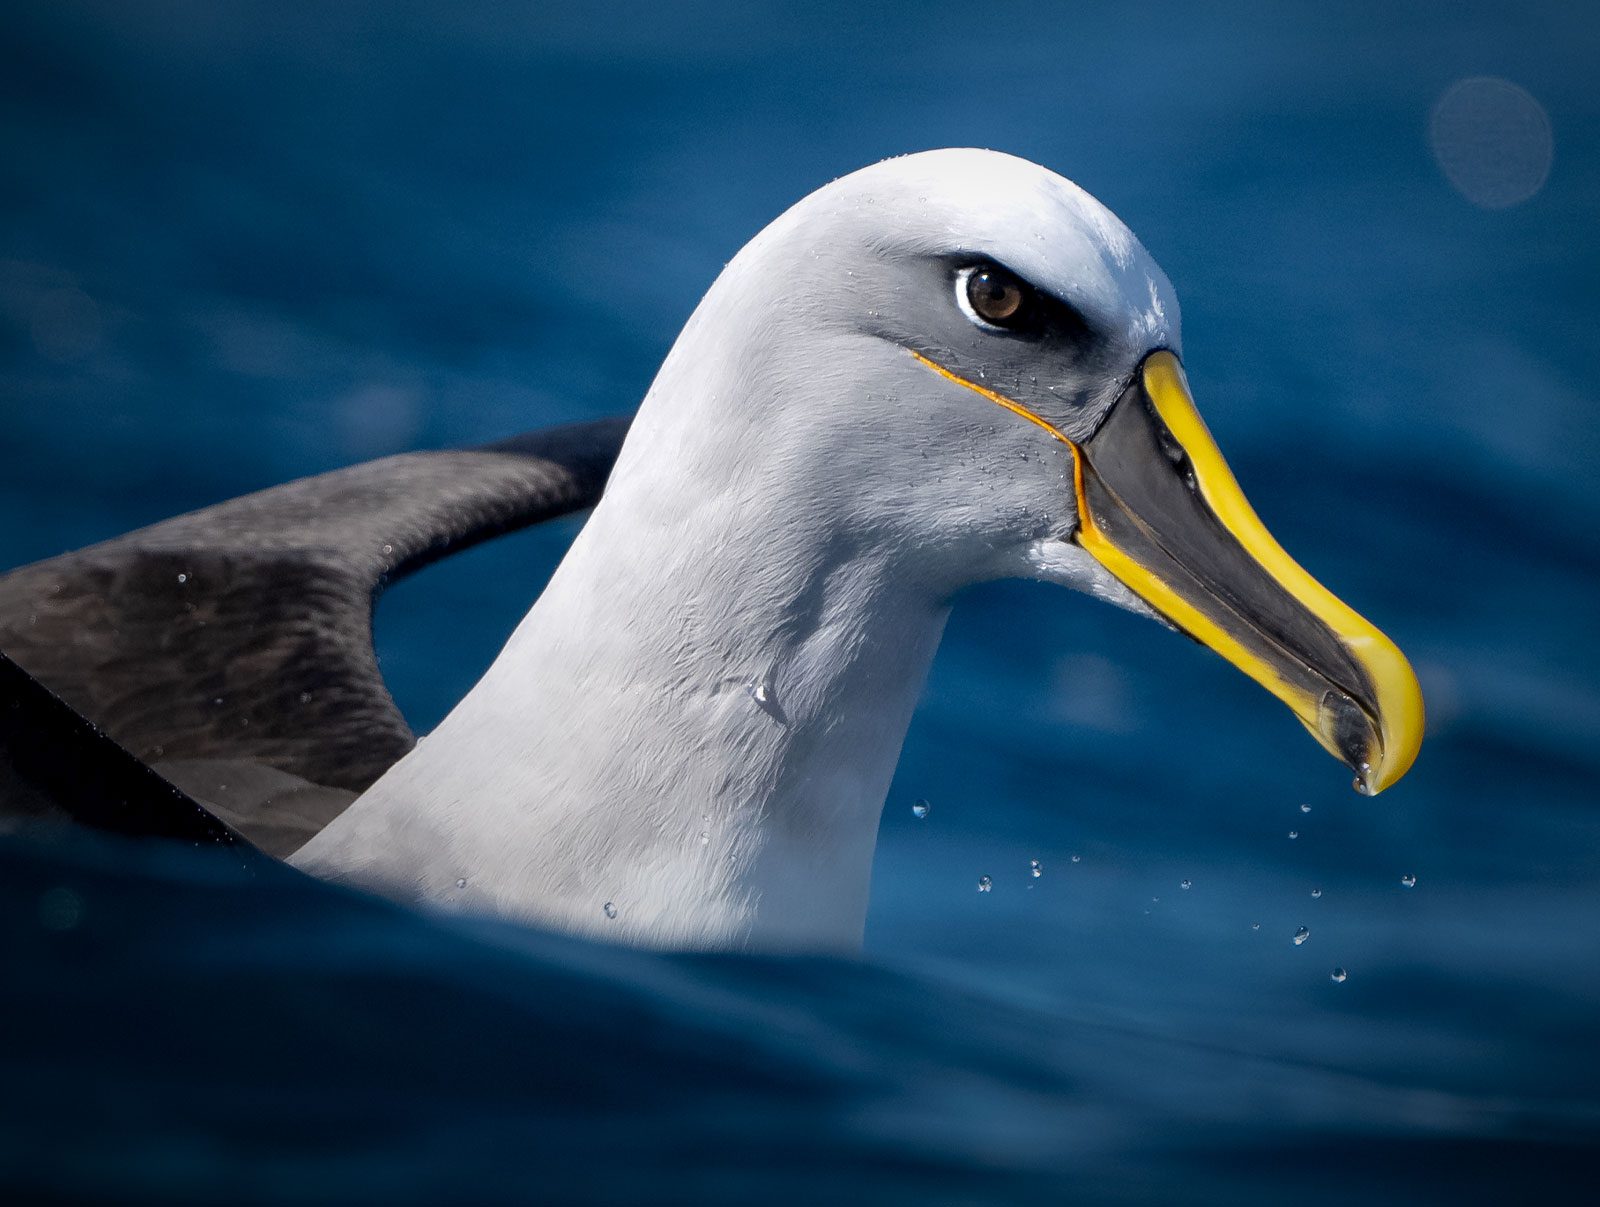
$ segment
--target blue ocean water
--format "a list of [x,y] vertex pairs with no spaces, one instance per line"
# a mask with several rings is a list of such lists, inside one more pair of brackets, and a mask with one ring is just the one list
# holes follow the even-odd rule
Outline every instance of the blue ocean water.
[[[279,873],[245,883],[200,855],[101,845],[3,846],[0,1183],[39,1198],[187,1201],[794,1199],[1209,1201],[1582,1197],[1600,1117],[1600,703],[1593,618],[1600,591],[1595,394],[1600,21],[1569,4],[1129,7],[769,5],[68,4],[9,5],[0,27],[0,567],[25,563],[253,488],[397,450],[468,442],[632,408],[703,289],[748,236],[820,182],[886,155],[938,145],[993,145],[1062,170],[1113,207],[1165,267],[1184,305],[1185,361],[1200,405],[1256,508],[1293,555],[1400,642],[1425,684],[1431,729],[1415,771],[1389,794],[1366,800],[1275,702],[1213,656],[1139,619],[1045,586],[996,583],[961,600],[904,752],[881,832],[866,956],[860,963],[645,956],[483,923],[421,917]],[[576,519],[483,546],[396,587],[376,617],[384,671],[414,725],[430,727],[484,668],[570,542]],[[1439,121],[1441,97],[1478,76],[1512,80],[1539,108],[1483,113],[1464,141]]]

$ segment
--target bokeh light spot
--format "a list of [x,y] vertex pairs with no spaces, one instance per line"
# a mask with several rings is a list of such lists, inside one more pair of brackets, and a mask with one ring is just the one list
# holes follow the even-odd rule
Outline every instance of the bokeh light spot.
[[1457,82],[1443,93],[1433,108],[1428,129],[1434,157],[1450,183],[1472,203],[1486,209],[1503,209],[1525,202],[1539,192],[1548,177],[1553,159],[1553,136],[1549,118],[1541,104],[1521,86],[1497,77],[1472,77]]

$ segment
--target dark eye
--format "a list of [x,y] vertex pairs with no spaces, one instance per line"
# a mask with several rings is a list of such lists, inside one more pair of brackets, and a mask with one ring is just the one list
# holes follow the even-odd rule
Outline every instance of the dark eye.
[[1032,289],[1012,273],[995,265],[976,266],[964,274],[965,297],[973,314],[985,323],[1012,330],[1023,325],[1032,317],[1035,298]]

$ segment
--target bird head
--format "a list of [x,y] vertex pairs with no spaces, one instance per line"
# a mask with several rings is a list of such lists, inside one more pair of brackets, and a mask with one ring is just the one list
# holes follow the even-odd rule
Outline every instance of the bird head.
[[1183,367],[1178,304],[1168,279],[1125,225],[1077,185],[1033,163],[990,151],[944,149],[890,160],[840,178],[792,207],[739,253],[691,320],[680,349],[713,333],[743,349],[738,375],[722,384],[717,422],[737,428],[769,451],[762,472],[802,481],[832,508],[839,542],[878,541],[940,593],[997,577],[1028,576],[1068,585],[1160,620],[1212,649],[1281,700],[1327,750],[1356,771],[1358,789],[1376,794],[1406,773],[1420,746],[1424,709],[1415,675],[1396,645],[1293,561],[1255,515],[1196,408]]

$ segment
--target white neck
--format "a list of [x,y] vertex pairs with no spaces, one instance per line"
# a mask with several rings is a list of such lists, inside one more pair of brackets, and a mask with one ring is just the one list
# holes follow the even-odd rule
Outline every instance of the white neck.
[[[293,859],[312,874],[372,884],[402,896],[494,912],[573,932],[659,946],[776,949],[849,949],[862,941],[877,824],[907,727],[943,630],[952,585],[930,579],[925,558],[870,523],[853,523],[829,467],[841,458],[807,434],[761,431],[749,422],[750,373],[763,383],[800,379],[759,364],[740,368],[746,379],[690,377],[681,341],[642,409],[607,492],[548,587],[486,675],[437,729]],[[697,423],[681,421],[688,392],[696,392]]]
[[812,574],[765,575],[767,545],[789,535],[759,518],[708,537],[689,514],[661,515],[651,501],[607,495],[549,586],[488,673],[439,728],[295,859],[310,872],[381,883],[435,902],[485,908],[565,930],[661,946],[851,948],[861,943],[878,820],[909,721],[942,631],[948,609],[908,593],[884,559],[867,550],[835,560],[828,549],[786,550],[785,566]]

